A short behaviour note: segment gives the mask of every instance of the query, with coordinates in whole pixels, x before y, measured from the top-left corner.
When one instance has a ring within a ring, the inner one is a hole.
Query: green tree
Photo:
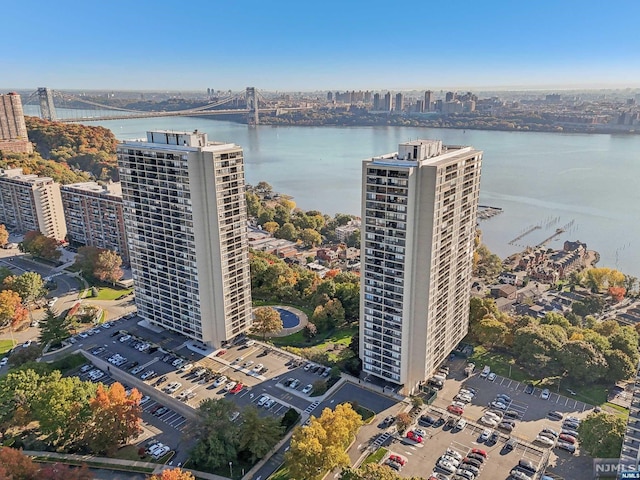
[[[636,372],[636,363],[634,363],[633,359],[623,352],[619,350],[610,350],[603,352],[608,365],[608,369],[606,378],[610,382],[615,382],[631,378]]]
[[[564,368],[568,373],[568,377],[572,379],[576,382],[596,382],[602,379],[606,376],[608,366],[602,353],[598,352],[592,344],[582,341],[568,341],[557,354]]]
[[[255,193],[247,191],[245,194],[246,203],[247,207],[247,212],[249,216],[254,217],[258,217],[260,213],[261,207],[261,203],[259,197]]]
[[[65,315],[58,315],[52,311],[50,307],[47,307],[44,319],[40,321],[40,330],[39,341],[42,346],[50,345],[54,346],[60,344],[62,341],[70,336],[71,320]]]
[[[103,282],[108,282],[114,284],[121,279],[124,274],[123,270],[121,269],[122,259],[116,252],[108,250],[102,250],[97,256],[92,274],[96,278]]]
[[[625,326],[620,328],[609,337],[609,341],[612,349],[621,351],[631,358],[636,363],[638,360],[639,336],[637,331],[632,326]]]
[[[282,436],[283,429],[278,418],[268,416],[264,417],[260,416],[258,411],[255,407],[251,406],[244,409],[242,413],[243,422],[240,428],[238,448],[240,452],[245,451],[249,453],[249,458],[252,463],[264,457],[275,445]]]
[[[272,222],[274,222],[275,214],[274,210],[271,208],[267,208],[263,206],[260,211],[260,213],[257,220],[258,225],[264,226],[266,224]]]
[[[305,228],[299,233],[299,237],[303,244],[307,247],[314,247],[320,245],[322,242],[322,238],[320,234],[315,230],[309,228]]]
[[[375,463],[367,463],[356,469],[348,468],[342,470],[340,480],[403,480],[401,479],[410,480],[423,480],[419,477],[409,477],[411,478],[402,477],[388,466]]]
[[[491,347],[498,345],[504,344],[504,340],[510,329],[502,322],[490,316],[487,316],[475,325],[474,332],[477,339],[484,345]]]
[[[9,358],[9,364],[14,367],[18,367],[27,363],[33,362],[39,358],[42,354],[42,347],[34,343],[27,347],[21,348],[15,351]]]
[[[298,233],[296,227],[291,223],[287,222],[280,227],[275,233],[274,235],[276,238],[280,238],[291,241],[297,241]]]
[[[475,263],[474,274],[490,282],[494,281],[503,269],[503,265],[501,259],[496,255],[489,251],[489,249],[484,245],[479,245],[476,250],[476,257],[477,261]]]
[[[623,439],[626,427],[626,423],[625,419],[617,415],[602,412],[600,413],[592,413],[586,419],[582,421],[578,429],[581,447],[585,449],[591,457],[616,458],[620,456]]]
[[[283,329],[283,323],[280,314],[274,308],[268,307],[260,307],[254,310],[254,316],[252,328],[253,334],[262,335],[263,341],[268,334],[277,333]]]
[[[23,304],[28,305],[42,298],[46,293],[43,280],[40,274],[33,272],[26,272],[18,276],[12,276],[5,278],[3,283],[6,288],[15,292],[21,297]]]
[[[360,290],[359,280],[356,276],[356,282],[347,281],[349,282],[340,281],[344,276],[341,273],[334,278],[335,290],[334,298],[338,299],[343,307],[345,319],[352,322],[359,320]]]
[[[78,248],[74,266],[79,269],[84,276],[89,278],[93,278],[95,267],[98,257],[103,250],[99,248],[91,246],[85,246]]]
[[[0,247],[4,247],[7,243],[9,238],[9,234],[4,224],[0,224]]]
[[[25,234],[22,242],[20,244],[20,248],[23,252],[32,254],[33,256],[54,261],[59,259],[62,253],[57,248],[57,243],[55,239],[47,237],[37,231],[30,231]]]
[[[232,402],[222,399],[218,400],[208,399],[202,402],[198,409],[198,420],[196,424],[196,436],[198,440],[190,455],[190,459],[198,469],[214,470],[222,466],[227,465],[229,461],[234,461],[237,457],[239,441],[239,426],[230,420],[232,413],[236,410],[236,406]]]
[[[274,216],[273,220],[280,226],[281,226],[290,221],[290,214],[291,210],[282,205],[276,205],[274,209]]]

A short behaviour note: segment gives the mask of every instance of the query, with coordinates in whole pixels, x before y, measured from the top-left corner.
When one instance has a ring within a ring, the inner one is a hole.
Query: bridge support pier
[[[55,121],[57,118],[57,116],[54,103],[53,92],[50,88],[43,87],[38,89],[38,93],[40,105],[41,118],[46,120]]]
[[[251,126],[255,126],[259,124],[259,112],[257,91],[255,87],[246,87],[246,104],[248,111],[248,124]]]

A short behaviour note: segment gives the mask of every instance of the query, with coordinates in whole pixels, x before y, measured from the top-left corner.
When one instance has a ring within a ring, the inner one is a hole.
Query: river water
[[[192,117],[174,117],[90,122],[110,128],[118,139],[143,138],[149,129],[198,130],[209,133],[209,140],[234,142],[244,147],[247,182],[254,184],[264,179],[277,191],[292,195],[298,206],[305,210],[316,209],[329,214],[340,212],[360,215],[361,159],[394,151],[400,142],[415,139],[441,139],[446,144],[470,145],[484,151],[480,204],[503,208],[503,213],[480,223],[484,241],[491,250],[502,257],[521,250],[526,245],[536,245],[563,227],[567,230],[547,244],[559,249],[565,240],[580,240],[601,254],[600,266],[609,266],[640,278],[640,256],[636,253],[640,240],[640,135],[603,135],[488,131],[395,127],[284,127],[260,126],[253,128],[231,122]],[[540,226],[513,244],[508,243],[534,226]]]

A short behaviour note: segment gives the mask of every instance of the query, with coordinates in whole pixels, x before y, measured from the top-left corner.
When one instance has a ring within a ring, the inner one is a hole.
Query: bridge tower
[[[54,103],[53,92],[50,88],[43,87],[38,89],[37,93],[39,97],[41,114],[41,118],[46,120],[55,121],[57,117]]]
[[[251,127],[259,124],[259,112],[257,91],[255,87],[246,87],[246,103],[248,111],[248,123]]]

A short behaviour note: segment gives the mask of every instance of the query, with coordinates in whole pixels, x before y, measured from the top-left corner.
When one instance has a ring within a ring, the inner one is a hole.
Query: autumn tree
[[[287,222],[282,225],[274,234],[275,238],[280,238],[291,241],[296,241],[298,234],[296,227],[291,223]],[[273,222],[273,219],[269,220]]]
[[[0,224],[0,247],[4,247],[7,243],[9,238],[9,234],[4,224]]]
[[[6,289],[14,291],[21,297],[23,304],[28,305],[40,299],[46,294],[46,290],[44,286],[44,282],[41,275],[35,272],[26,272],[18,276],[10,276],[4,279],[3,284]]]
[[[141,411],[140,404],[141,394],[135,388],[128,396],[120,383],[117,382],[106,388],[102,384],[98,385],[95,397],[90,400],[90,405],[92,412],[91,424],[87,432],[87,444],[94,453],[114,454],[117,448],[126,441],[140,432],[140,419]]]
[[[243,410],[242,416],[243,422],[240,429],[239,440],[239,450],[240,454],[246,452],[251,464],[264,457],[275,445],[282,436],[283,430],[279,419],[271,416],[262,417],[256,408],[252,406]]]
[[[322,242],[322,238],[320,234],[315,230],[310,228],[306,228],[300,232],[299,237],[303,244],[307,247],[314,247],[320,245]]]
[[[313,322],[308,322],[305,326],[303,330],[303,335],[306,339],[310,341],[312,338],[316,336],[318,331],[316,326]]]
[[[5,290],[0,293],[0,328],[5,327],[9,325],[14,326],[25,320],[29,312],[22,306],[22,299],[19,294],[11,290]]]
[[[352,408],[350,404],[346,403],[337,406],[335,410],[324,409],[320,418],[311,417],[308,426],[296,428],[291,439],[291,447],[285,455],[285,463],[289,470],[289,477],[293,480],[316,480],[322,478],[329,471],[335,468],[348,466],[350,462],[346,450],[362,423],[362,419]]]
[[[252,328],[253,334],[262,335],[263,341],[268,334],[276,333],[282,330],[283,326],[282,320],[278,311],[270,307],[260,307],[254,310],[254,316]]]
[[[80,270],[85,277],[91,278],[94,273],[95,267],[98,257],[103,250],[99,248],[91,246],[83,246],[78,249],[75,259],[74,267]]]
[[[626,293],[626,289],[624,287],[618,286],[612,286],[608,288],[608,292],[611,297],[612,297],[614,301],[618,302],[622,301]]]
[[[599,413],[592,413],[585,419],[581,423],[578,429],[581,447],[585,449],[592,457],[615,458],[620,456],[621,448],[626,426],[626,420],[618,415],[603,412]]]
[[[22,242],[20,244],[20,248],[23,252],[32,254],[33,256],[54,261],[59,259],[62,253],[57,249],[58,245],[55,239],[47,237],[38,231],[30,231],[25,234]]]
[[[91,480],[94,478],[93,474],[85,464],[79,467],[73,467],[65,464],[56,463],[42,466],[37,476],[37,480]]]
[[[409,477],[411,478],[402,477],[388,466],[375,463],[367,463],[358,468],[347,468],[342,471],[339,478],[341,480],[418,480],[422,480],[420,477]]]
[[[149,480],[195,480],[195,478],[191,472],[185,471],[178,468],[168,469],[163,470],[160,474],[153,475],[147,478]]]
[[[97,256],[93,270],[93,276],[101,281],[114,284],[121,279],[124,273],[121,267],[122,263],[122,259],[116,252],[108,250],[102,250]]]
[[[412,420],[408,413],[404,412],[400,412],[396,417],[395,423],[398,433],[403,434],[407,428],[411,425]]]
[[[274,221],[269,221],[271,222],[267,222],[263,225],[263,230],[264,230],[271,234],[275,233],[278,229],[279,228],[279,224],[278,223]]]
[[[39,469],[36,464],[19,450],[8,447],[0,447],[0,478],[11,480],[36,480]]]

